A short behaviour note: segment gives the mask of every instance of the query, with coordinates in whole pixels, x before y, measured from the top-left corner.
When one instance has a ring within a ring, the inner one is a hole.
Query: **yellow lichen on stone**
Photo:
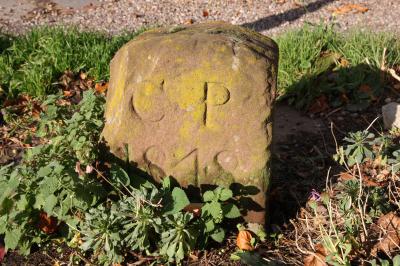
[[[181,147],[177,148],[173,153],[173,156],[177,159],[182,159],[184,157],[185,153],[184,149]]]
[[[270,113],[275,94],[278,52],[277,45],[268,38],[250,30],[220,22],[213,23],[154,30],[141,35],[118,51],[111,64],[110,87],[107,95],[106,124],[102,134],[113,151],[122,151],[126,143],[129,148],[129,159],[138,167],[159,179],[165,176],[173,176],[182,186],[195,185],[202,191],[202,184],[217,184],[228,187],[233,183],[255,186],[261,191],[250,198],[261,207],[265,207],[265,193],[268,188],[271,133]],[[252,210],[248,210],[248,221],[262,223],[265,217]],[[118,157],[125,158],[123,152],[115,152]]]
[[[157,88],[153,84],[149,82],[145,82],[143,87],[136,90],[134,100],[134,106],[142,111],[146,111],[150,110],[153,106],[153,102],[151,97],[154,93]]]

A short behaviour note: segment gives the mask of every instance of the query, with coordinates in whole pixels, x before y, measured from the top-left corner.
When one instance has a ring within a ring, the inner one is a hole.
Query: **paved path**
[[[106,31],[113,34],[127,30],[134,30],[144,26],[186,23],[195,23],[207,20],[223,20],[253,28],[265,34],[273,35],[290,28],[301,26],[306,22],[315,23],[330,21],[337,24],[340,30],[345,30],[353,27],[378,31],[385,31],[400,32],[400,0],[207,0],[69,0],[0,0],[0,27],[3,31],[14,32],[22,32],[36,25],[56,25],[60,24],[75,25],[83,29],[93,29]],[[354,4],[353,10],[339,15],[334,13],[347,4]],[[369,10],[364,13],[354,7],[364,7]]]

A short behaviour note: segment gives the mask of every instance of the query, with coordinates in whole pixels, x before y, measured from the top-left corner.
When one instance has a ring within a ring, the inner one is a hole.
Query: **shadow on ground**
[[[361,64],[356,66],[343,68],[335,71],[331,69],[315,75],[306,75],[290,88],[289,97],[277,104],[274,112],[274,123],[272,177],[270,196],[270,222],[283,230],[290,228],[290,220],[295,218],[301,207],[304,207],[313,190],[320,192],[326,187],[327,177],[330,168],[329,182],[336,182],[336,175],[341,171],[341,167],[333,161],[332,157],[336,152],[335,138],[340,146],[343,139],[348,133],[366,129],[375,118],[379,116],[381,107],[386,97],[396,97],[391,90],[386,89],[390,78],[379,69]],[[308,111],[300,111],[286,104],[291,96],[295,102],[309,97],[310,104],[305,105],[309,111],[313,104],[312,99],[316,99],[322,95],[326,96],[328,106],[321,106],[319,111],[312,114]],[[379,132],[383,129],[382,120],[378,119],[372,128]]]
[[[10,36],[3,34],[0,33],[0,53],[1,53],[12,45],[12,40],[11,36]]]
[[[318,0],[307,5],[292,9],[279,14],[268,16],[257,20],[253,22],[247,23],[242,24],[242,26],[258,31],[262,31],[271,29],[277,27],[286,22],[291,22],[296,20],[308,13],[312,13],[329,4],[337,0]]]

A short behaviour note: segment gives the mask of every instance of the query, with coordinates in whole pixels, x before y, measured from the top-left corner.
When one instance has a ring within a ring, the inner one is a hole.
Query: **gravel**
[[[222,20],[252,28],[264,34],[273,36],[283,31],[301,26],[305,23],[317,24],[321,22],[334,22],[340,30],[346,30],[352,28],[367,30],[392,32],[396,34],[400,34],[400,23],[398,17],[400,13],[400,0],[394,0],[240,0],[98,0],[17,0],[13,1],[5,0],[0,0],[0,28],[4,32],[21,33],[37,25],[75,25],[84,30],[98,30],[113,34],[158,25],[190,24],[210,20]],[[335,10],[349,3],[368,8],[368,12],[358,12],[354,10],[341,14],[335,14]]]

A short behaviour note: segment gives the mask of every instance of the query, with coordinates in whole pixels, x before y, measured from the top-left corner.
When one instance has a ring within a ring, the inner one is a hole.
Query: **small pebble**
[[[384,100],[386,102],[384,103],[388,103],[392,102],[392,99],[389,97]]]
[[[341,116],[340,116],[336,119],[339,121],[344,121],[344,118]]]

